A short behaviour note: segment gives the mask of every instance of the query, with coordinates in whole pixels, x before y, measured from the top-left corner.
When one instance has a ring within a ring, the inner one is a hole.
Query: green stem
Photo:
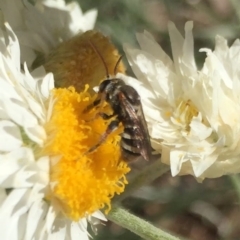
[[[147,184],[151,182],[168,171],[169,171],[169,166],[165,165],[166,164],[161,163],[160,159],[156,161],[149,166],[144,168],[140,173],[135,174],[128,179],[129,183],[126,187],[124,191],[121,195],[117,196],[114,197],[113,202],[114,203],[118,203],[125,199],[127,197],[131,195],[132,195],[133,192],[142,186]]]
[[[231,180],[234,187],[237,193],[239,202],[240,202],[240,176],[238,175],[229,175],[230,180]]]
[[[125,228],[131,231],[146,240],[180,240],[179,238],[175,237],[164,231],[158,228],[157,228],[144,220],[136,216],[121,208],[116,206],[112,206],[112,209],[107,216],[108,219]]]

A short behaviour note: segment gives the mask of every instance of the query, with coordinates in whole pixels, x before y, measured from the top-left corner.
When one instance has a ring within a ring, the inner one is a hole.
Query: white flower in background
[[[93,153],[86,154],[87,150],[100,139],[98,132],[104,132],[108,123],[101,118],[91,121],[85,121],[84,117],[88,119],[93,117],[82,113],[84,109],[92,100],[87,92],[77,93],[73,89],[53,89],[54,81],[52,74],[48,74],[42,79],[33,78],[34,73],[30,74],[25,63],[23,73],[20,68],[20,51],[18,39],[7,23],[4,30],[0,30],[0,148],[0,235],[2,240],[39,239],[89,239],[89,234],[87,230],[88,221],[93,229],[102,220],[106,220],[104,216],[98,209],[106,206],[110,209],[111,199],[115,193],[120,194],[124,189],[126,181],[124,176],[129,170],[126,163],[119,161],[120,152],[119,143],[120,138],[117,134],[109,139]],[[44,74],[44,69],[35,70]]]
[[[21,56],[22,62],[27,61],[29,67],[36,57],[35,53],[38,52],[46,55],[60,43],[68,40],[77,34],[93,29],[97,15],[97,10],[93,9],[83,14],[81,9],[77,2],[73,2],[66,4],[64,0],[39,0],[33,5],[26,0],[0,0],[0,7],[5,21],[9,23],[19,40],[21,48]]]
[[[229,48],[225,39],[217,35],[215,50],[205,49],[200,50],[208,53],[202,70],[198,71],[195,63],[192,32],[193,22],[187,22],[185,26],[185,38],[183,38],[173,23],[168,24],[173,57],[173,62],[148,32],[136,35],[142,50],[125,46],[125,50],[129,62],[138,80],[132,79],[128,82],[138,90],[142,98],[143,106],[154,148],[162,154],[162,161],[170,165],[172,175],[192,174],[199,179],[218,177],[225,174],[240,173],[240,167],[240,53],[240,44],[239,39]]]

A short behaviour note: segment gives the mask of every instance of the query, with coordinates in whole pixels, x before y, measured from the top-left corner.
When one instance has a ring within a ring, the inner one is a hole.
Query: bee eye
[[[105,90],[109,84],[110,84],[111,80],[105,80],[100,84],[99,89],[99,91],[100,93],[105,91]]]

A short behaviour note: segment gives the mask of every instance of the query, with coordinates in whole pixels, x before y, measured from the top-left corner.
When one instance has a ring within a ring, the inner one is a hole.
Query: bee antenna
[[[117,73],[117,69],[120,63],[120,61],[121,61],[123,56],[120,56],[117,62],[116,63],[114,70],[114,75],[118,74]]]
[[[89,40],[89,43],[95,52],[98,56],[102,62],[104,66],[106,72],[106,76],[108,80],[110,77],[108,70],[107,64],[106,63],[103,57],[100,53],[96,46],[92,43],[93,42]]]

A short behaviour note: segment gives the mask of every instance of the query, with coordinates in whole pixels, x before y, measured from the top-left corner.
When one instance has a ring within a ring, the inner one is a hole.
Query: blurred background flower
[[[47,54],[53,49],[61,43],[68,40],[77,34],[94,28],[97,15],[97,10],[93,9],[83,13],[79,5],[75,2],[66,4],[64,0],[60,0],[32,1],[31,3],[28,1],[22,1],[10,0],[8,1],[0,0],[0,6],[4,20],[8,22],[14,30],[19,40],[22,55],[21,56],[21,62],[27,62],[29,67],[30,68],[36,57],[40,54],[40,56]]]

